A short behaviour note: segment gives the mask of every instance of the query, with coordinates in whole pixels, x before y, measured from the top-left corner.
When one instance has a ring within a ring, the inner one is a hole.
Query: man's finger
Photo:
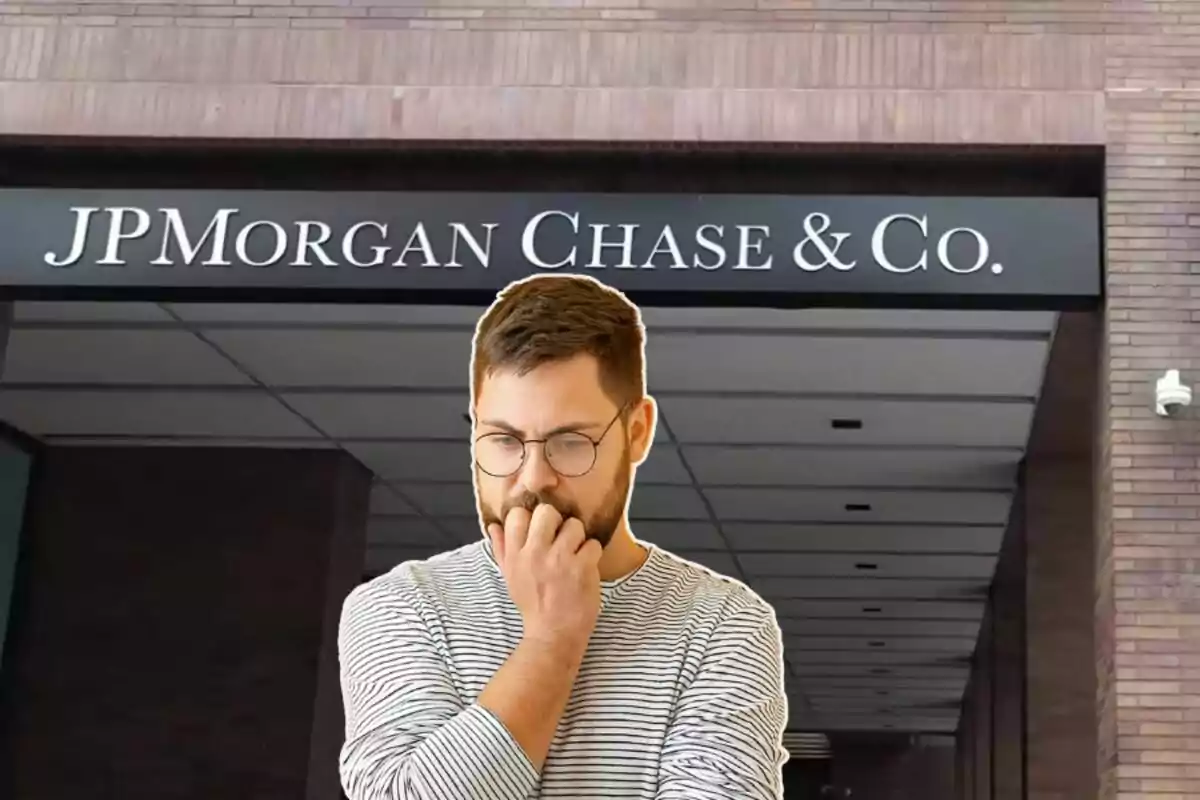
[[[524,547],[530,526],[530,512],[523,508],[517,507],[510,510],[504,521],[504,552],[511,554],[516,554]]]
[[[564,521],[560,527],[552,548],[564,555],[575,555],[586,540],[586,533],[582,523],[578,518],[572,517]]]
[[[548,504],[541,504],[534,510],[529,526],[529,532],[525,546],[542,551],[546,551],[552,546],[558,531],[563,521],[562,516],[554,507]]]
[[[578,552],[583,558],[585,563],[592,567],[598,567],[600,561],[603,555],[603,547],[596,539],[588,539],[581,547]]]

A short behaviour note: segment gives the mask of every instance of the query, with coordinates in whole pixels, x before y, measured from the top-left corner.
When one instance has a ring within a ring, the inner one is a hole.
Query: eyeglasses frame
[[[598,460],[599,448],[603,441],[615,424],[625,413],[628,407],[627,403],[621,406],[602,432],[599,437],[594,439],[581,431],[564,431],[539,439],[522,439],[511,433],[499,432],[482,434],[474,439],[475,446],[485,438],[496,436],[511,436],[522,443],[522,457],[517,467],[510,472],[503,474],[492,473],[483,468],[476,457],[473,460],[476,466],[487,475],[498,478],[505,478],[517,474],[525,466],[528,456],[528,447],[532,444],[540,444],[544,447],[547,442],[557,436],[568,434],[580,436],[589,441],[593,447],[593,457],[588,468],[577,474],[564,474],[555,467],[548,456],[545,461],[555,473],[564,478],[578,478],[590,473]]]

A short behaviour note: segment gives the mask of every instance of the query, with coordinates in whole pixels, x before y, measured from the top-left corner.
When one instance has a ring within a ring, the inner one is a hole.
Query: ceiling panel
[[[900,600],[868,601],[860,600],[831,600],[793,598],[775,600],[773,605],[781,621],[790,618],[886,619],[891,620],[967,620],[977,624],[981,621],[984,610],[983,602],[906,601]]]
[[[683,521],[664,521],[633,518],[630,523],[634,535],[639,539],[650,542],[668,550],[675,551],[690,549],[724,549],[725,544],[715,526],[707,520]],[[635,495],[642,489],[635,489]]]
[[[940,717],[901,715],[858,715],[841,713],[821,716],[818,724],[821,730],[829,732],[842,731],[869,731],[882,729],[899,731],[951,733],[957,730],[958,722],[957,717]]]
[[[785,654],[789,662],[796,664],[839,666],[849,664],[866,664],[874,666],[916,665],[937,666],[943,663],[952,664],[964,654],[959,650],[936,652],[890,649],[886,647],[856,650],[839,647],[835,649],[818,649],[807,646],[802,646],[794,642],[785,642]]]
[[[667,484],[680,485],[691,484],[692,479],[681,458],[679,450],[673,445],[665,443],[659,443],[652,445],[644,462],[636,468],[636,483],[643,487],[647,484]]]
[[[471,481],[472,471],[470,442],[465,438],[460,442],[415,443],[411,442],[345,442],[345,448],[383,479],[401,481]],[[638,482],[690,485],[690,477],[683,466],[676,449],[667,445],[653,447],[645,463],[638,469]]]
[[[921,450],[806,449],[755,447],[687,447],[682,451],[701,485],[756,485],[920,487],[961,487],[987,489],[1014,487],[1020,451],[977,451],[961,449]]]
[[[867,489],[859,491],[750,488],[710,488],[704,490],[718,517],[722,519],[744,521],[900,522],[913,523],[1004,524],[1008,517],[1011,499],[1009,494],[1000,492],[943,492]]]
[[[830,330],[839,331],[914,331],[1013,334],[1049,334],[1056,316],[1054,312],[975,311],[896,309],[854,309],[664,308],[648,307],[641,310],[647,328],[668,327],[794,329],[798,331]],[[174,303],[169,306],[181,317],[191,322],[316,324],[475,325],[485,307],[357,304],[272,304]],[[60,305],[90,305],[85,303],[69,304],[20,303],[19,306]]]
[[[917,445],[951,447],[1005,447],[1023,451],[1028,436],[1034,408],[1033,402],[960,402],[874,398],[855,399],[845,398],[713,397],[665,395],[656,398],[679,443],[722,443],[835,445],[845,447]],[[835,419],[841,425],[858,421],[862,428],[833,427]],[[747,389],[754,388],[730,383],[726,388]]]
[[[452,544],[431,520],[419,517],[375,516],[368,519],[366,537],[368,547],[448,547]]]
[[[863,578],[791,578],[787,577],[761,578],[752,579],[752,587],[765,597],[771,600],[789,598],[823,599],[904,600],[963,600],[984,598],[989,582],[966,580],[938,580]]]
[[[1007,520],[1016,466],[1025,447],[1054,315],[965,312],[723,309],[647,309],[651,389],[705,495],[698,494],[663,424],[647,464],[640,469],[630,514],[635,535],[725,575],[751,574],[751,586],[774,604],[785,636],[794,724],[832,730],[937,730],[956,715],[989,584]],[[331,446],[300,418],[306,416],[384,479],[373,489],[365,567],[374,573],[481,538],[470,477],[467,391],[471,332],[483,309],[412,306],[194,304],[169,307],[264,382],[294,389],[283,396],[300,417],[261,392],[154,391],[70,394],[0,390],[0,416],[31,432],[67,432],[73,441],[206,442],[216,445]],[[177,320],[155,304],[20,303],[6,381],[253,385],[221,352],[175,326]],[[707,499],[723,521],[721,532],[708,518]]]
[[[427,559],[446,551],[446,547],[431,547],[417,548],[368,548],[365,557],[365,567],[368,572],[375,573],[384,572],[406,561],[421,560]]]
[[[650,390],[724,391],[751,388],[763,392],[1007,396],[1036,397],[1049,344],[1039,340],[806,337],[775,335],[670,335],[651,337],[646,345]]]
[[[326,387],[349,386],[378,387],[469,387],[469,366],[471,354],[470,332],[425,330],[398,331],[350,330],[214,330],[205,335],[268,385],[285,387],[302,386]]]
[[[737,579],[739,575],[738,567],[730,553],[718,551],[675,551],[676,555],[686,560],[693,562],[716,572],[722,576]]]
[[[979,621],[974,619],[962,620],[927,620],[919,619],[899,620],[870,618],[854,619],[833,619],[783,618],[778,621],[785,634],[799,636],[829,636],[836,635],[869,637],[874,636],[932,636],[976,638],[979,630]]]
[[[280,396],[300,413],[311,419],[331,436],[340,439],[379,440],[384,439],[431,440],[454,440],[469,441],[471,434],[470,424],[466,417],[471,402],[465,387],[462,391],[444,393],[395,391],[345,392],[330,391],[318,392],[280,392]],[[661,443],[669,442],[665,429],[657,425],[655,441]]]
[[[409,500],[424,513],[432,516],[469,514],[475,512],[476,506],[472,485],[468,483],[455,483],[451,484],[397,484]]]
[[[862,702],[864,698],[874,698],[887,697],[898,705],[906,704],[935,703],[946,700],[959,700],[959,686],[955,683],[945,683],[941,685],[921,686],[889,685],[876,681],[874,686],[841,686],[815,685],[811,682],[806,682],[803,691],[810,698],[814,705],[833,704],[842,701],[849,703]],[[869,702],[879,703],[879,699],[874,699]]]
[[[274,324],[283,325],[322,325],[326,326],[383,325],[429,325],[444,326],[453,325],[474,326],[485,309],[481,307],[421,305],[335,304],[276,304],[174,303],[169,306],[184,320],[194,323],[248,323],[258,326]]]
[[[882,579],[895,578],[927,578],[950,579],[974,578],[982,582],[991,581],[997,556],[991,555],[894,554],[782,553],[760,552],[756,553],[739,553],[738,559],[749,576],[773,576],[862,577]]]
[[[634,491],[631,498],[629,516],[635,519],[709,520],[709,516],[699,493],[691,487],[641,486]]]
[[[327,440],[314,438],[226,436],[203,434],[192,436],[175,434],[158,436],[126,435],[48,434],[41,437],[46,443],[70,446],[113,446],[117,444],[124,446],[150,447],[231,448],[338,450],[337,445]]]
[[[876,692],[854,696],[819,697],[811,699],[811,707],[817,714],[824,714],[828,712],[887,713],[898,713],[904,715],[913,713],[940,716],[956,716],[959,712],[957,698],[944,695],[928,695],[920,697],[896,697],[886,692]]]
[[[688,520],[684,521],[635,518],[630,521],[632,532],[640,540],[652,543],[675,554],[705,550],[725,550],[725,545],[715,527],[705,519]],[[464,541],[469,541],[481,535],[478,519],[472,508],[465,515],[437,517],[438,523]]]
[[[698,493],[690,487],[654,486],[645,486],[637,488],[630,505],[630,516],[635,518],[706,519],[707,515],[702,501]],[[438,484],[405,483],[400,485],[404,493],[426,513],[434,516],[471,514],[475,508],[474,492],[470,483]]]
[[[343,446],[384,481],[452,481],[469,483],[472,475],[471,452],[467,443],[381,443],[347,442]]]
[[[875,664],[867,663],[827,665],[797,662],[790,662],[791,671],[801,685],[822,685],[829,681],[856,679],[886,681],[890,684],[898,684],[915,681],[957,682],[963,686],[969,677],[970,665],[929,665]]]
[[[309,426],[264,392],[215,392],[35,391],[0,388],[0,418],[33,435],[45,435],[217,437],[224,438],[289,437],[293,446],[307,446],[301,440],[317,436]]]
[[[442,439],[467,440],[470,435],[470,424],[464,417],[469,407],[469,393],[464,391],[450,394],[408,393],[370,393],[328,392],[315,393],[281,392],[280,396],[300,413],[311,419],[329,435],[339,439],[364,438]]]
[[[926,693],[960,693],[964,687],[966,676],[920,677],[894,675],[855,675],[807,675],[802,682],[804,692],[812,696],[829,696],[841,693],[861,693],[883,689],[895,692],[899,697],[909,692],[917,694]]]
[[[4,383],[57,383],[207,385],[252,385],[252,381],[212,348],[187,331],[162,329],[157,330],[96,329],[78,330],[17,328],[10,332],[4,367]]]
[[[723,529],[732,547],[744,550],[760,550],[826,552],[842,552],[967,553],[996,554],[1002,545],[1004,526],[868,525],[850,523],[815,525],[740,522],[723,524]]]
[[[442,529],[447,531],[458,540],[463,543],[469,543],[482,538],[483,534],[478,516],[472,508],[468,515],[453,517],[444,516],[435,518],[438,524]]]
[[[894,720],[925,719],[930,718],[945,719],[953,723],[959,718],[961,704],[953,699],[945,699],[923,702],[896,702],[885,696],[877,696],[867,695],[860,698],[845,698],[823,699],[810,705],[806,717],[814,719],[824,719],[830,717],[841,720],[851,720],[864,717],[878,717]]]
[[[14,304],[13,319],[16,324],[28,322],[65,322],[69,323],[88,322],[145,322],[170,323],[175,321],[159,304],[146,302],[80,301],[22,301]]]
[[[852,652],[868,658],[884,653],[904,653],[906,658],[911,654],[919,654],[920,658],[914,657],[915,662],[931,661],[948,656],[969,656],[975,648],[975,637],[858,636],[790,635],[784,631],[784,647],[791,651],[830,653],[835,652]]]
[[[1050,334],[1057,314],[1052,312],[974,311],[899,309],[849,309],[827,308],[792,309],[744,308],[650,308],[643,309],[643,319],[649,329],[659,326],[691,326],[707,328],[737,327],[775,329],[792,329],[802,332],[820,330],[859,331],[893,331],[905,333],[915,331]]]
[[[417,510],[409,503],[400,497],[395,488],[382,483],[378,483],[372,487],[369,503],[369,510],[372,515],[414,515],[418,514]]]

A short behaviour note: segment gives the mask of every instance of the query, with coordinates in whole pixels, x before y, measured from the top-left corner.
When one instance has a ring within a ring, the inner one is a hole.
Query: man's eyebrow
[[[501,420],[483,419],[478,421],[478,425],[497,428],[519,437],[523,436],[524,432]]]
[[[578,432],[591,428],[597,428],[602,427],[603,423],[591,422],[575,422],[558,426],[547,432],[544,436],[552,436],[559,433]],[[525,432],[502,420],[485,419],[478,421],[480,425],[496,428],[519,438],[526,438]]]

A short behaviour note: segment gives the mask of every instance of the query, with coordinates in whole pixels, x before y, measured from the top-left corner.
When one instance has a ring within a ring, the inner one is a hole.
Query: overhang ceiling
[[[654,451],[638,476],[631,513],[635,535],[747,582],[775,605],[784,632],[794,731],[953,731],[1034,410],[1055,320],[1049,313],[705,309],[647,309],[649,383],[663,414]],[[376,473],[365,575],[476,539],[466,422],[470,337],[480,309],[426,307],[91,304],[19,303],[0,389],[0,418],[49,442],[80,444],[185,444],[342,447]]]

